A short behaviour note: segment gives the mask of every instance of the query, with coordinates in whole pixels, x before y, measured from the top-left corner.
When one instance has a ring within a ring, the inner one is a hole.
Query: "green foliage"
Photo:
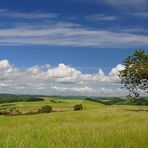
[[[52,112],[52,107],[48,105],[43,106],[41,109],[38,110],[39,113],[48,113]]]
[[[0,95],[0,103],[4,103],[19,102],[31,102],[40,101],[44,101],[44,99],[42,98],[31,96],[16,95]]]
[[[145,54],[144,50],[136,50],[135,53],[130,56],[128,56],[123,62],[124,67],[125,65],[125,69],[120,71],[119,77],[121,78],[121,83],[124,84],[125,88],[127,88],[128,89],[130,93],[129,95],[131,96],[132,94],[137,97],[139,96],[138,89],[143,90],[145,90],[148,94],[148,54]]]
[[[128,103],[126,104],[137,105],[148,105],[148,99],[144,98],[138,99],[140,98],[129,98]]]
[[[96,102],[101,103],[107,105],[108,105],[105,101],[101,101],[101,99],[95,98],[86,98],[85,100]]]
[[[63,103],[65,102],[58,99],[54,98],[53,98],[49,100],[51,101],[49,102],[56,103]]]
[[[124,98],[120,97],[101,97],[97,98],[86,98],[86,100],[87,100],[100,103],[107,105],[146,105],[147,107],[148,103],[148,99],[147,97],[143,98],[145,97],[138,99],[140,98],[128,97]]]
[[[123,98],[117,97],[100,97],[96,98],[87,98],[85,99],[91,101],[101,103],[105,105],[111,105],[118,104],[122,104],[125,100]]]
[[[74,104],[74,109],[75,111],[80,110],[84,109],[83,108],[83,105],[81,104],[76,104],[75,106]]]
[[[55,103],[57,103],[57,100],[55,99],[50,99],[50,102]]]

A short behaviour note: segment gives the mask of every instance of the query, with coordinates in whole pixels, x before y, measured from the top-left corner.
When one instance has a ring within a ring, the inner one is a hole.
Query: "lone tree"
[[[140,97],[139,96],[138,90],[142,90],[146,91],[147,94],[148,92],[148,54],[145,53],[144,50],[140,49],[138,50],[136,50],[135,53],[130,56],[129,56],[123,61],[123,65],[126,67],[124,69],[120,71],[119,76],[121,80],[121,83],[124,84],[125,88],[127,88],[129,91],[129,96],[133,95],[132,94],[136,97]]]

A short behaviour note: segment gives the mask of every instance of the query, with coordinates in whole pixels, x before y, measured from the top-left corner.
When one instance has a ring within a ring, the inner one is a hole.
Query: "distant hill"
[[[86,100],[88,100],[96,102],[102,103],[106,105],[148,105],[148,97],[136,98],[121,97],[98,97],[96,98],[86,98]]]
[[[17,102],[30,102],[39,101],[43,101],[44,99],[38,96],[32,95],[22,95],[8,94],[0,94],[0,103],[4,103]]]
[[[148,97],[135,98],[121,97],[94,97],[78,96],[60,96],[56,95],[50,96],[38,95],[25,95],[9,94],[0,94],[0,103],[4,103],[17,102],[27,102],[40,101],[44,101],[43,97],[55,98],[62,99],[72,99],[70,100],[77,99],[88,100],[90,101],[97,102],[107,105],[148,105]]]

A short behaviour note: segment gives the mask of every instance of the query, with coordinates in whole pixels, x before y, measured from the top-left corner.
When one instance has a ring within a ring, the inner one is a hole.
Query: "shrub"
[[[55,98],[51,99],[50,98],[50,102],[55,103],[63,103],[64,101],[59,100]]]
[[[43,106],[41,109],[38,110],[39,113],[48,113],[52,112],[52,107],[48,105]]]
[[[82,104],[76,104],[75,106],[74,104],[74,108],[75,112],[77,110],[82,110],[83,108]]]
[[[55,99],[50,99],[50,102],[55,103],[57,103],[57,100]]]

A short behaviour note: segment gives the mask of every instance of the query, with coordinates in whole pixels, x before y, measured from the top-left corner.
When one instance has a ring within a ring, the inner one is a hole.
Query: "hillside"
[[[34,115],[15,116],[11,117],[0,116],[0,144],[1,148],[11,147],[12,148],[19,148],[17,147],[26,148],[30,147],[33,148],[63,148],[67,147],[76,148],[99,148],[110,148],[121,147],[125,148],[129,147],[140,148],[144,148],[148,147],[147,136],[148,138],[148,107],[144,106],[122,106],[124,105],[108,106],[103,105],[93,102],[87,101],[83,104],[89,109],[79,111],[57,112],[53,113]]]

